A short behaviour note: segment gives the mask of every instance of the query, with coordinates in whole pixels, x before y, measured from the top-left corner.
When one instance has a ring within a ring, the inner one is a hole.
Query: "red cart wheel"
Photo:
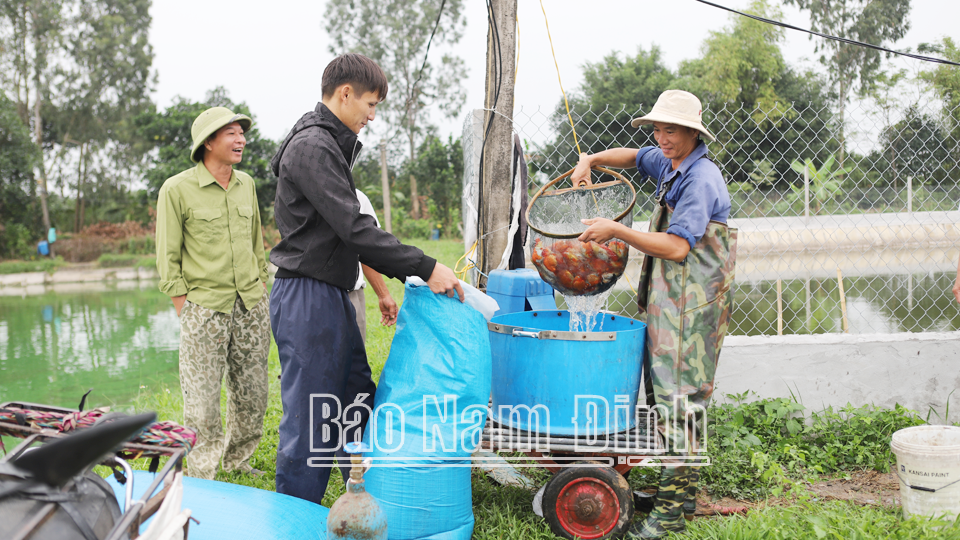
[[[634,513],[633,495],[626,480],[617,471],[597,463],[597,467],[576,467],[563,469],[546,484],[543,497],[543,515],[554,534],[569,539],[579,538],[586,540],[615,538],[624,532],[629,525]]]

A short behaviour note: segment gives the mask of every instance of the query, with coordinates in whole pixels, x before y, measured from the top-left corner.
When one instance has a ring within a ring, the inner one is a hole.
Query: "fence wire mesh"
[[[960,312],[951,292],[960,248],[960,151],[959,111],[944,111],[940,103],[931,102],[895,112],[856,104],[847,107],[843,121],[832,111],[797,106],[776,118],[735,106],[704,110],[704,122],[719,140],[708,144],[709,154],[722,170],[731,194],[730,225],[740,230],[730,335],[763,335],[849,332],[880,333],[960,330]],[[576,165],[577,153],[568,118],[553,111],[521,109],[514,112],[514,126],[523,141],[531,179],[530,194]],[[649,129],[632,129],[628,122],[642,111],[608,108],[603,111],[571,111],[581,151],[593,153],[614,146],[640,147],[656,144]],[[626,271],[607,303],[607,310],[634,316],[637,312],[629,283],[638,283],[640,255],[633,253]],[[632,170],[620,171],[637,189],[633,228],[645,231],[652,207],[655,181]]]

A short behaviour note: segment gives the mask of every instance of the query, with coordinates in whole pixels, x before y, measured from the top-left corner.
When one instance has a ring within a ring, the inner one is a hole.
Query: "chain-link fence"
[[[936,102],[895,111],[848,105],[843,121],[833,111],[797,107],[774,117],[732,106],[704,112],[704,122],[719,140],[708,144],[710,157],[718,164],[728,182],[732,203],[730,225],[740,229],[731,335],[762,335],[843,332],[872,333],[960,330],[960,314],[951,292],[960,248],[960,149],[956,116]],[[514,112],[515,130],[524,142],[533,190],[575,166],[577,151],[566,114],[523,109]],[[642,112],[607,109],[603,111],[571,112],[581,151],[595,152],[614,146],[654,146],[651,130],[630,128],[629,120]],[[633,290],[639,278],[639,254],[632,252],[627,270],[607,302],[607,310],[636,315]],[[652,207],[655,182],[633,170],[621,171],[638,190],[633,227],[644,231]]]

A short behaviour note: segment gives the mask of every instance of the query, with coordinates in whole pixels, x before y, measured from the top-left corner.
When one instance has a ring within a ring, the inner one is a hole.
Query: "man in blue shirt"
[[[652,123],[658,147],[609,149],[595,154],[582,154],[571,179],[574,185],[589,180],[591,166],[608,166],[624,168],[633,166],[657,180],[656,203],[648,232],[636,231],[620,223],[602,218],[583,220],[588,227],[578,240],[603,242],[617,237],[644,253],[638,297],[640,316],[648,326],[645,367],[649,405],[659,408],[658,429],[664,440],[666,456],[685,458],[697,452],[696,426],[705,424],[704,413],[713,392],[716,365],[729,320],[737,234],[726,225],[731,206],[726,184],[717,166],[707,158],[707,147],[701,139],[716,140],[701,122],[702,105],[695,95],[679,90],[668,90],[661,95],[650,114],[633,120],[633,127]],[[636,524],[626,533],[628,538],[657,538],[684,531],[684,514],[692,516],[696,509],[697,471],[681,459],[663,461],[660,483],[653,510],[644,521]]]

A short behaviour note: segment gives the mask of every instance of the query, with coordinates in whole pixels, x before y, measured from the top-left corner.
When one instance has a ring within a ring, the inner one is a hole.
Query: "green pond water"
[[[169,298],[158,291],[155,283],[137,283],[134,290],[100,285],[76,286],[77,292],[61,292],[30,296],[0,296],[0,402],[23,401],[75,408],[85,391],[94,388],[88,400],[89,406],[129,406],[141,392],[155,391],[163,385],[178,392],[178,354],[179,324]]]
[[[844,288],[849,334],[859,334],[913,332],[946,332],[960,329],[960,308],[951,291],[957,273],[951,272],[852,277],[844,275]],[[843,313],[838,282],[835,278],[813,278],[781,281],[783,334],[817,334],[842,332]],[[735,282],[733,307],[728,335],[778,335],[777,281],[757,281],[753,282]],[[620,291],[609,297],[608,306],[626,306],[622,313],[633,318],[638,314],[632,292]]]
[[[108,405],[122,408],[133,403],[139,394],[165,388],[179,392],[177,357],[179,325],[170,300],[156,289],[154,282],[116,285],[78,285],[69,292],[53,292],[30,296],[0,296],[0,401],[27,401],[75,408],[84,392],[91,387],[90,406]],[[844,278],[850,333],[875,333],[951,331],[960,329],[960,310],[950,291],[955,273],[941,273]],[[783,280],[782,285],[784,334],[836,333],[841,331],[841,311],[837,279]],[[736,283],[730,335],[777,334],[776,281]],[[625,315],[637,314],[628,291],[610,302],[628,306]]]

